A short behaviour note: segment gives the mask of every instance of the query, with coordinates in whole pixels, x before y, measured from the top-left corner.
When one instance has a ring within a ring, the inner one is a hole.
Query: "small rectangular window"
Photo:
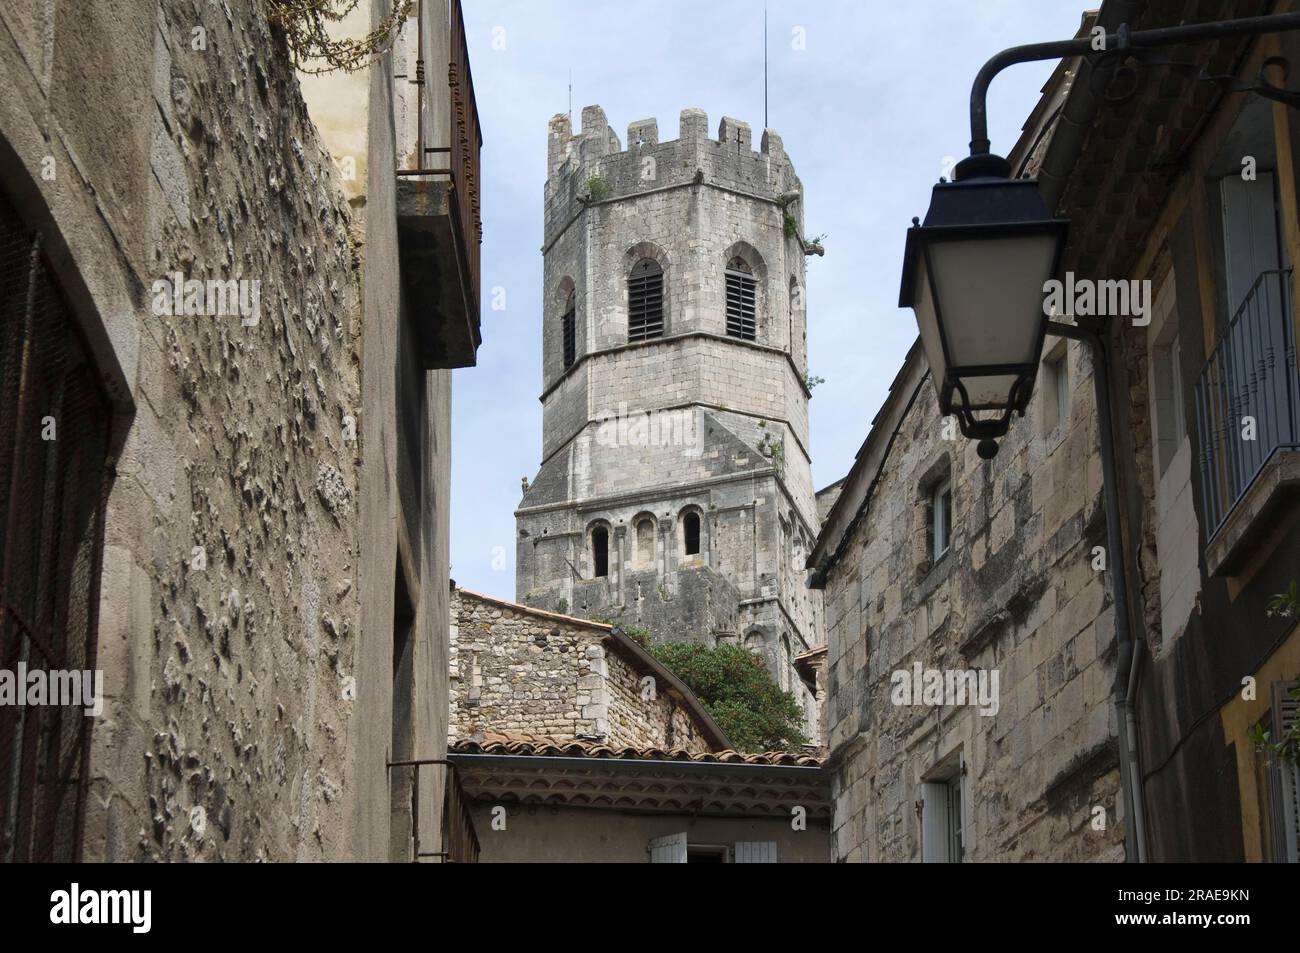
[[[944,480],[935,487],[931,494],[929,509],[929,521],[928,534],[930,542],[930,555],[932,563],[946,554],[951,544],[952,512],[952,497],[950,481]]]
[[[1043,361],[1041,397],[1043,409],[1043,437],[1049,436],[1054,433],[1063,421],[1068,421],[1069,416],[1071,384],[1069,374],[1068,351],[1063,340]]]
[[[952,775],[921,784],[921,845],[922,861],[928,863],[958,863],[963,862],[965,851],[964,796],[964,766],[956,766]]]
[[[602,527],[598,527],[592,530],[591,537],[594,577],[604,577],[608,575],[608,555],[609,551],[608,530]]]

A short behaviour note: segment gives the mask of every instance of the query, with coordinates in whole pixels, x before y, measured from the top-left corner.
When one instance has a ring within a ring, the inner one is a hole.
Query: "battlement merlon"
[[[573,215],[590,196],[589,181],[599,178],[604,186],[596,200],[624,197],[672,185],[694,182],[702,172],[704,181],[774,200],[801,188],[780,136],[773,129],[764,130],[758,151],[753,148],[751,125],[737,119],[723,116],[715,136],[710,135],[707,113],[694,107],[681,110],[678,139],[660,142],[656,118],[639,119],[628,124],[626,151],[601,107],[593,104],[582,109],[580,133],[574,134],[570,115],[558,114],[549,121],[548,148],[548,175],[545,194],[548,221]]]

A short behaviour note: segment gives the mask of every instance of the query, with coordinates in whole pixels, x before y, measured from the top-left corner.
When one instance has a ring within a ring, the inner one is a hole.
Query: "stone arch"
[[[772,334],[767,289],[768,269],[764,258],[752,244],[742,240],[733,243],[725,250],[721,260],[723,268],[724,299],[731,303],[732,282],[728,280],[727,275],[747,275],[752,278],[754,299],[753,306],[755,328],[752,337],[745,335],[743,339],[771,342]]]
[[[695,557],[702,558],[707,551],[707,543],[706,522],[702,508],[695,504],[688,504],[679,510],[678,519],[679,528],[678,541],[681,555],[686,558]]]
[[[631,246],[624,255],[623,270],[623,306],[627,321],[628,340],[632,342],[662,337],[669,333],[672,311],[672,281],[671,262],[666,252],[654,242],[644,241]],[[646,319],[644,309],[633,299],[646,300],[637,291],[645,289],[645,279],[653,279],[658,276],[658,314]]]

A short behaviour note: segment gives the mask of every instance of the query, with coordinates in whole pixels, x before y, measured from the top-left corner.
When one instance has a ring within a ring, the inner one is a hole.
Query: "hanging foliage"
[[[330,25],[339,23],[356,9],[361,0],[268,0],[270,22],[284,32],[296,68],[304,73],[317,74],[338,71],[353,72],[363,68],[391,46],[400,25],[410,14],[416,0],[395,0],[393,8],[377,27],[364,37],[355,39],[334,39],[329,32]]]

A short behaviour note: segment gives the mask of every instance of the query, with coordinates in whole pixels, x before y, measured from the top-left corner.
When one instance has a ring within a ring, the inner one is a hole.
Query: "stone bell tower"
[[[802,698],[808,693],[791,659],[822,643],[820,595],[806,588],[802,566],[818,528],[809,456],[805,283],[805,256],[821,249],[804,241],[802,186],[776,132],[767,130],[756,152],[749,125],[724,117],[714,138],[702,110],[683,110],[677,139],[661,143],[655,119],[632,122],[624,150],[600,106],[583,109],[581,133],[574,135],[568,115],[550,121],[545,207],[542,386],[544,413],[543,460],[517,511],[517,599],[537,607],[646,627],[657,640],[742,643],[763,653],[779,682]]]

